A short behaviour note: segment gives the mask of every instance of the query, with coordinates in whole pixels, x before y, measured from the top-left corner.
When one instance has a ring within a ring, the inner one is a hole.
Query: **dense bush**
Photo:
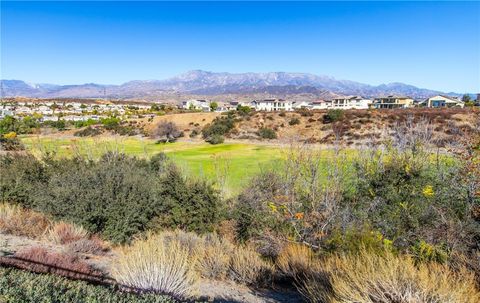
[[[300,119],[298,118],[293,118],[289,121],[289,125],[291,125],[291,126],[300,124]]]
[[[333,156],[325,157],[318,151],[299,147],[288,153],[280,167],[263,172],[250,183],[238,197],[235,210],[237,235],[239,239],[260,241],[274,257],[278,252],[278,246],[275,241],[293,241],[305,244],[325,252],[352,252],[367,247],[378,252],[386,249],[412,254],[418,262],[448,262],[453,252],[473,256],[479,251],[478,242],[480,238],[480,222],[477,215],[480,203],[479,188],[480,171],[473,156],[475,149],[468,153],[465,160],[453,155],[433,157],[431,152],[424,145],[430,136],[428,131],[422,132],[418,129],[407,127],[403,130],[397,130],[393,141],[380,148],[364,150],[356,156],[347,160],[345,152],[340,151]]]
[[[217,139],[228,134],[234,127],[235,123],[234,114],[229,112],[227,116],[216,117],[212,122],[213,123],[208,124],[203,128],[202,133],[204,139],[208,142],[214,144],[218,144],[211,141],[219,141],[210,139],[216,135]]]
[[[114,130],[119,126],[121,121],[120,118],[112,117],[107,117],[109,118],[104,118],[100,120],[101,124],[108,130]]]
[[[40,128],[39,116],[27,116],[22,119],[18,119],[11,116],[6,116],[0,120],[0,135],[2,135],[10,132],[14,132],[18,134],[23,134],[32,133],[36,129]]]
[[[28,273],[20,270],[0,268],[0,302],[14,303],[59,302],[66,303],[89,302],[134,303],[132,302],[145,303],[157,303],[178,302],[165,295],[142,294],[124,293],[111,286],[96,286],[80,281],[74,281],[54,275]]]
[[[95,136],[99,135],[103,133],[103,131],[101,128],[88,126],[88,127],[85,128],[74,133],[74,136],[83,137],[91,136]]]
[[[66,121],[61,119],[60,120],[54,121],[45,121],[43,124],[43,126],[47,126],[58,129],[59,130],[65,130],[67,125]]]
[[[239,114],[239,115],[243,116],[247,116],[252,112],[252,108],[248,106],[243,106],[239,104],[237,107],[237,111]]]
[[[15,151],[24,150],[25,148],[24,146],[18,138],[16,133],[14,132],[10,132],[2,135],[0,133],[0,151],[4,150],[5,151]]]
[[[211,144],[219,144],[223,143],[225,139],[224,136],[218,134],[214,134],[210,136],[206,138],[205,137],[205,141]]]
[[[326,123],[330,123],[342,120],[344,117],[344,110],[340,109],[329,109],[325,115],[323,117],[323,122]]]
[[[75,121],[74,124],[75,127],[78,128],[86,127],[94,125],[99,123],[99,121],[92,119],[88,119],[84,121]]]
[[[47,213],[57,219],[79,224],[92,233],[100,233],[106,238],[115,242],[127,242],[133,236],[147,229],[158,229],[168,227],[177,227],[202,233],[213,230],[219,216],[220,208],[219,197],[211,186],[202,181],[186,180],[174,166],[168,162],[163,154],[155,156],[150,160],[143,160],[121,154],[107,153],[97,161],[89,161],[80,158],[66,159],[47,159],[42,162],[29,155],[4,156],[0,157],[0,196],[3,201],[9,201]]]
[[[258,134],[261,138],[266,139],[276,139],[277,137],[277,135],[273,129],[269,128],[266,128],[264,127],[259,129]]]

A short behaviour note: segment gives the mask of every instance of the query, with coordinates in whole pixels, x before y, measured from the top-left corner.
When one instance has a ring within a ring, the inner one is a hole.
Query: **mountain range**
[[[199,70],[194,70],[165,80],[138,80],[130,81],[120,85],[106,85],[91,83],[76,85],[34,84],[18,80],[1,80],[2,96],[7,97],[21,96],[26,97],[49,98],[102,98],[102,97],[123,99],[136,98],[152,99],[165,97],[175,99],[175,97],[191,95],[199,96],[240,95],[244,96],[255,95],[282,97],[303,94],[315,98],[330,98],[337,95],[360,95],[364,97],[373,97],[392,94],[407,95],[416,98],[423,98],[440,93],[455,96],[460,96],[456,93],[446,93],[417,87],[401,83],[382,84],[375,86],[347,80],[338,80],[332,77],[303,73],[271,72],[267,73],[218,73]]]

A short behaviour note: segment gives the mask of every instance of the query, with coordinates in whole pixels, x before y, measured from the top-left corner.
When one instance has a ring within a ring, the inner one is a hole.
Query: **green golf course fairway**
[[[140,157],[148,157],[161,152],[165,153],[183,170],[190,176],[205,178],[218,184],[223,190],[225,194],[230,195],[237,193],[245,186],[252,177],[263,169],[270,167],[282,158],[282,152],[280,147],[240,143],[212,145],[202,142],[179,142],[164,144],[158,144],[153,140],[145,138],[131,137],[98,137],[94,138],[58,137],[51,136],[22,136],[21,140],[32,153],[38,156],[48,153],[53,153],[58,157],[70,157],[74,155],[80,155],[95,159],[107,151],[116,151]]]

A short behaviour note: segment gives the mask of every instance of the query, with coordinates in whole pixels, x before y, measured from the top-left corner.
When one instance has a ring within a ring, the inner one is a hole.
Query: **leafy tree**
[[[218,103],[215,102],[211,102],[210,105],[210,109],[212,112],[216,111],[216,110],[218,107]]]
[[[237,107],[237,111],[240,115],[245,116],[249,115],[251,113],[252,109],[251,107],[247,106],[243,106],[239,104]]]
[[[465,93],[462,97],[462,101],[464,102],[468,102],[472,100],[471,99],[470,95],[466,94]]]
[[[178,128],[175,123],[171,122],[162,122],[157,125],[157,126],[153,133],[153,136],[158,139],[162,141],[167,143],[169,142],[173,142],[178,138],[182,136],[182,133]]]
[[[120,124],[120,119],[115,117],[107,117],[109,118],[104,118],[100,120],[104,127],[108,130],[115,130]]]

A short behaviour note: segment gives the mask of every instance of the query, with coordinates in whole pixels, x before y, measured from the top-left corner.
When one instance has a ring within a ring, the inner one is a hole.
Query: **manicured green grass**
[[[52,136],[26,136],[21,138],[27,149],[38,155],[44,154],[48,152],[53,153],[59,157],[69,157],[77,154],[95,158],[108,151],[117,151],[141,157],[149,157],[160,152],[164,152],[182,169],[191,176],[203,177],[216,183],[228,195],[238,193],[248,182],[252,176],[278,162],[282,157],[281,148],[263,145],[245,144],[229,144],[211,145],[207,143],[178,142],[166,144],[158,144],[153,140],[144,138],[128,137],[71,138],[56,138]]]

